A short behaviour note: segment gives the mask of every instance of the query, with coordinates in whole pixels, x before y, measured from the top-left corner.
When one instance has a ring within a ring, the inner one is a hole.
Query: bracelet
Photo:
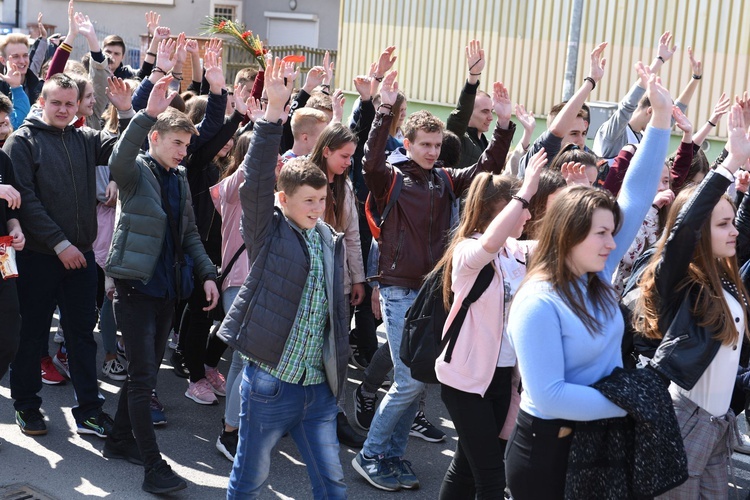
[[[379,77],[377,76],[373,76],[373,79],[379,82],[382,82],[384,78],[383,76]]]
[[[469,75],[474,76],[481,76],[482,73],[473,73],[469,72]]]
[[[147,51],[146,54],[148,56],[153,56],[155,59],[157,56],[157,54],[149,51]]]
[[[328,84],[321,84],[320,87],[330,89],[330,85]]]
[[[663,63],[665,63],[666,62],[664,58],[662,56],[658,55],[657,58],[658,59]]]
[[[380,104],[377,111],[379,113],[386,116],[393,116],[392,107],[392,105],[388,104]],[[381,112],[381,108],[384,108],[388,110],[388,113]]]
[[[710,126],[714,127],[718,126],[710,120],[707,120],[707,122]]]
[[[652,204],[652,208],[656,209],[657,211],[660,210],[660,207],[655,204]]]
[[[702,78],[702,75],[700,75],[692,74],[692,79],[699,80]]]
[[[587,81],[591,83],[592,87],[592,91],[596,88],[596,84],[595,80],[591,77],[588,76],[584,78],[584,81]]]
[[[517,195],[513,195],[512,197],[511,195],[511,199],[519,201],[522,205],[524,209],[528,209],[529,205],[529,201]]]
[[[176,75],[181,75],[184,73],[180,72],[176,72],[172,71],[171,73],[173,76]]]
[[[157,66],[154,66],[153,70],[152,68],[152,73],[157,72],[159,72],[165,75],[167,74],[165,71]]]
[[[173,79],[178,81],[182,81],[185,79],[182,77],[173,76],[176,74],[172,73]]]

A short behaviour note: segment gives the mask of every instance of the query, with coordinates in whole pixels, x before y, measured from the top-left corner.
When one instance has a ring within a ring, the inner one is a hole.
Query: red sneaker
[[[58,370],[65,378],[70,379],[70,374],[68,362],[68,356],[64,344],[62,344],[59,349],[53,360],[54,365]]]
[[[41,370],[42,382],[49,385],[57,385],[65,383],[65,378],[61,375],[55,367],[52,359],[50,356],[46,356],[41,359]]]

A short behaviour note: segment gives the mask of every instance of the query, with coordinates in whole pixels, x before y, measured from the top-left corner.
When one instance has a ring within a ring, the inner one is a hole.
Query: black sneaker
[[[174,350],[170,358],[174,373],[179,377],[184,378],[189,378],[190,374],[185,362],[184,357],[182,352],[178,350]]]
[[[228,460],[233,461],[235,456],[238,442],[238,429],[231,431],[223,430],[216,442],[216,447]]]
[[[142,466],[143,462],[135,439],[129,439],[115,440],[111,436],[106,439],[102,452],[102,454],[105,458],[112,459],[123,459],[133,464]]]
[[[42,413],[37,409],[16,411],[16,422],[20,428],[23,434],[34,436],[43,435],[47,434],[47,428]]]
[[[362,448],[366,438],[356,432],[349,423],[347,416],[343,411],[339,411],[337,415],[337,436],[340,443],[350,448]]]
[[[102,438],[106,438],[111,433],[114,423],[111,417],[106,413],[102,411],[98,415],[90,417],[83,421],[77,423],[77,430],[78,434],[92,434]]]
[[[391,461],[395,476],[402,489],[419,489],[420,485],[419,481],[411,468],[411,462],[394,456]]]
[[[369,362],[366,357],[361,354],[358,347],[353,346],[352,353],[350,357],[350,365],[354,366],[357,369],[361,370],[365,370],[369,366]]]
[[[365,479],[373,486],[379,489],[387,491],[399,491],[402,487],[396,477],[396,472],[391,461],[381,456],[370,458],[366,458],[361,450],[352,461],[353,468]]]
[[[446,435],[427,420],[424,412],[419,411],[416,416],[410,430],[410,436],[418,437],[429,442],[440,442],[444,440]]]
[[[171,467],[163,459],[156,464],[146,470],[142,487],[144,491],[156,494],[165,494],[181,490],[187,487],[186,481],[172,471]]]
[[[363,394],[363,384],[360,384],[354,393],[355,419],[354,419],[357,426],[366,431],[368,431],[374,417],[377,405],[377,396],[370,397]]]

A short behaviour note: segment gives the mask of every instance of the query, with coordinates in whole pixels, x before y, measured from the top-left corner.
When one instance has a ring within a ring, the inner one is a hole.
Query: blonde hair
[[[328,123],[328,118],[324,112],[314,108],[303,107],[295,111],[291,119],[291,127],[292,133],[295,139],[299,138],[303,134],[311,134],[316,126]]]

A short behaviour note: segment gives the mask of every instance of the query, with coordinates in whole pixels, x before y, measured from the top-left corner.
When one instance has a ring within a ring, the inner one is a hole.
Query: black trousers
[[[546,420],[534,417],[520,409],[517,419],[516,425],[511,435],[505,455],[506,476],[509,489],[514,500],[546,500],[563,499],[564,495],[569,450],[573,435],[573,423],[565,420]]]
[[[506,418],[511,398],[512,382],[512,367],[501,367],[496,369],[491,382],[484,396],[459,390],[446,385],[441,385],[441,396],[452,419],[459,438],[453,459],[445,475],[440,493],[440,500],[465,499],[504,499],[505,484],[503,455],[505,450],[505,443],[499,437]]]
[[[0,381],[7,371],[9,366],[15,357],[18,350],[20,337],[21,320],[17,290],[16,285],[16,278],[6,280],[0,280]]]

